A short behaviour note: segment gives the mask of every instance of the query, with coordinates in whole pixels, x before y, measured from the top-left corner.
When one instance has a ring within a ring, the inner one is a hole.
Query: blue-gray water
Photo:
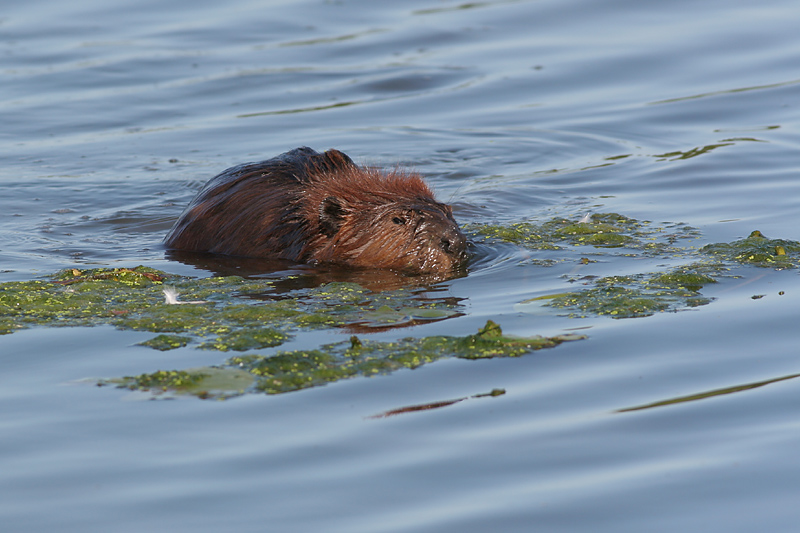
[[[703,232],[698,245],[741,238],[757,228],[770,237],[800,240],[797,218],[800,211],[800,9],[792,0],[648,2],[577,0],[458,2],[439,0],[403,1],[57,2],[4,2],[0,19],[0,281],[31,279],[70,266],[149,266],[202,277],[209,272],[166,260],[159,241],[186,203],[208,178],[230,165],[274,156],[297,146],[341,149],[362,163],[392,166],[401,162],[423,173],[460,222],[504,222],[612,211],[639,219],[688,223]],[[152,334],[97,328],[35,328],[0,337],[0,528],[5,532],[273,531],[380,532],[552,531],[631,532],[796,530],[800,485],[798,381],[792,379],[692,402],[620,414],[618,409],[798,374],[798,272],[744,267],[702,293],[716,300],[696,309],[626,320],[527,312],[520,301],[567,288],[568,266],[543,267],[521,254],[501,254],[442,287],[465,301],[466,316],[376,336],[380,338],[472,333],[490,318],[518,336],[582,331],[590,338],[518,358],[480,361],[448,360],[376,378],[360,378],[280,396],[253,394],[227,401],[138,401],[119,389],[89,387],[80,379],[222,363],[224,355],[190,348],[163,353],[134,345]],[[487,392],[502,387],[507,394],[384,419],[368,418],[386,410]],[[606,261],[590,266],[592,276],[645,272],[660,265]],[[332,332],[295,340],[313,346],[342,336]]]

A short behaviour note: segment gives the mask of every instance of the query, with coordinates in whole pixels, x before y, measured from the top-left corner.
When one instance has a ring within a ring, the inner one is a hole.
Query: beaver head
[[[465,262],[467,241],[454,219],[450,206],[436,201],[431,191],[418,174],[395,171],[387,173],[354,165],[331,173],[316,174],[303,190],[302,201],[303,216],[311,223],[311,234],[306,249],[312,261],[338,263],[362,267],[383,268],[409,272],[428,273],[448,272]]]

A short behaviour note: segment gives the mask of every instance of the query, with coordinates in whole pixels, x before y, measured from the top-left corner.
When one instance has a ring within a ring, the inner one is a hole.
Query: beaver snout
[[[441,238],[440,244],[442,251],[446,254],[459,258],[464,257],[466,253],[466,248],[467,242],[465,237],[456,227],[447,231]]]

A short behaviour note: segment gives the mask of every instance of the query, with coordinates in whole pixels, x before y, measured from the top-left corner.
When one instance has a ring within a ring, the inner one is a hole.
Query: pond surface
[[[467,228],[579,219],[588,213],[618,213],[666,233],[681,223],[694,229],[683,253],[648,255],[586,245],[565,253],[483,241],[467,276],[427,286],[429,296],[459,303],[451,318],[357,333],[364,342],[473,334],[491,320],[512,336],[584,334],[587,338],[517,357],[475,360],[447,357],[422,366],[278,394],[252,392],[220,402],[188,396],[161,402],[146,393],[94,385],[98,379],[224,364],[229,354],[190,345],[165,352],[137,345],[155,334],[112,327],[35,327],[0,336],[0,522],[8,532],[271,531],[381,532],[550,531],[793,531],[798,520],[800,419],[797,413],[799,269],[724,262],[724,275],[698,291],[706,302],[628,318],[542,306],[535,298],[588,288],[596,278],[660,273],[699,260],[701,246],[744,239],[755,229],[772,239],[800,240],[800,73],[800,11],[792,0],[650,2],[570,0],[460,2],[428,0],[382,3],[358,1],[34,1],[4,6],[0,19],[0,283],[41,279],[63,269],[150,267],[199,280],[221,273],[218,267],[167,258],[160,241],[189,200],[211,176],[237,163],[266,159],[296,147],[336,148],[367,165],[405,165],[421,173]],[[348,340],[352,331],[326,328],[297,332],[284,346],[250,351],[262,355]],[[261,273],[230,263],[225,270],[311,289],[319,272],[298,265]]]

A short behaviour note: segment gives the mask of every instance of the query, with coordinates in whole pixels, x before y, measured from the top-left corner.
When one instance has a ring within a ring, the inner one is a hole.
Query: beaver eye
[[[394,217],[392,220],[393,223],[398,225],[402,225],[405,224],[406,220],[400,217]]]

